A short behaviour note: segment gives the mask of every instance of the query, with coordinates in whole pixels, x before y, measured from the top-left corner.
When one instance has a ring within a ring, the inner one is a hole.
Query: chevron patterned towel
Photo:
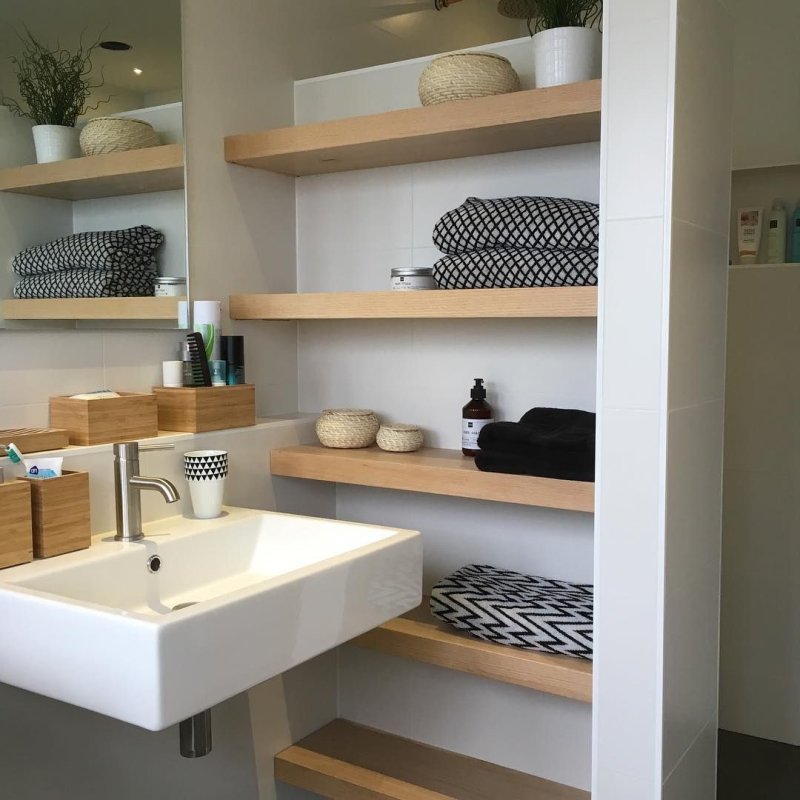
[[[432,590],[430,604],[432,614],[447,624],[486,641],[549,653],[591,660],[593,651],[593,586],[526,575],[485,565],[467,565],[440,581]]]

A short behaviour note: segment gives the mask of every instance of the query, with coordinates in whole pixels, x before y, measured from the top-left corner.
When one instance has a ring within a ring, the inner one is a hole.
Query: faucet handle
[[[121,442],[114,443],[113,447],[113,451],[116,458],[124,460],[133,460],[138,459],[139,452],[145,452],[155,450],[160,450],[175,449],[174,443],[158,443],[141,445],[136,441]]]
[[[143,452],[161,450],[175,450],[175,443],[155,443],[151,444],[139,445],[139,452]]]

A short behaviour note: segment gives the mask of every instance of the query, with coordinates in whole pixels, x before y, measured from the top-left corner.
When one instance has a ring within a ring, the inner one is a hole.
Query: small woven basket
[[[383,424],[379,429],[376,437],[378,446],[383,450],[394,452],[411,452],[421,449],[423,442],[423,434],[418,426],[405,424]]]
[[[419,96],[423,107],[449,101],[520,91],[520,79],[508,59],[491,53],[467,52],[441,56],[433,59],[421,76],[419,82]]]
[[[160,144],[160,140],[158,135],[150,124],[144,121],[135,119],[108,117],[98,117],[89,121],[81,131],[80,136],[80,144],[83,155],[87,156],[152,147]]]
[[[324,411],[316,423],[316,432],[321,444],[326,447],[334,448],[351,449],[368,447],[374,444],[380,424],[377,415],[372,411],[364,409],[331,409]]]

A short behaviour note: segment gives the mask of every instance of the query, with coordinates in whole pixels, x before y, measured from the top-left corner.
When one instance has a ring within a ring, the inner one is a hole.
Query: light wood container
[[[30,486],[32,505],[33,537],[33,555],[37,558],[46,558],[88,548],[91,543],[89,476],[87,472],[73,472],[65,470],[61,477],[42,479],[25,479]]]
[[[31,490],[27,482],[18,480],[0,484],[0,555],[0,569],[29,562],[33,559],[32,540],[32,523]]]
[[[120,398],[81,400],[68,397],[54,397],[50,399],[50,425],[68,430],[70,445],[90,445],[155,437],[158,433],[158,416],[155,394],[124,393],[120,392]]]
[[[247,384],[232,386],[181,388],[154,387],[158,410],[158,426],[160,430],[187,432],[203,432],[255,425],[255,386]]]

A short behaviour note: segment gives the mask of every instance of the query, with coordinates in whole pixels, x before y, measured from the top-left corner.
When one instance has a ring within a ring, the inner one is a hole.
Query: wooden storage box
[[[90,445],[155,437],[158,433],[158,415],[155,396],[151,394],[121,393],[119,398],[80,400],[67,397],[54,397],[50,399],[50,425],[68,430],[70,445]]]
[[[33,559],[32,542],[32,523],[31,490],[26,481],[17,480],[0,484],[0,569],[29,562]]]
[[[253,426],[255,422],[255,386],[247,384],[233,386],[182,388],[154,388],[158,409],[158,426],[160,430],[188,432],[202,432],[241,427]]]
[[[64,470],[62,476],[54,478],[38,479],[30,478],[24,479],[30,486],[32,504],[33,540],[33,555],[37,558],[45,558],[87,548],[91,543],[89,476],[87,472],[73,472]]]

